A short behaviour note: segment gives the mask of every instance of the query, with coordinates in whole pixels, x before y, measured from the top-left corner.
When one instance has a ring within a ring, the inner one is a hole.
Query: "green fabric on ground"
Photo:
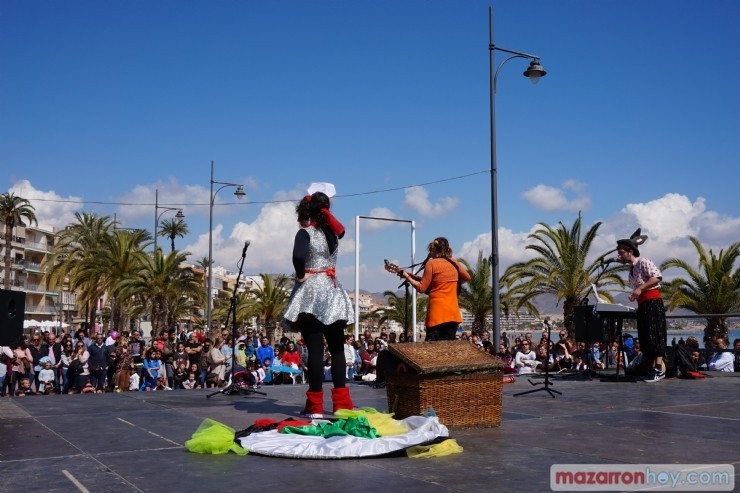
[[[311,436],[323,436],[325,439],[333,436],[345,436],[350,435],[358,437],[371,439],[379,437],[376,431],[363,416],[357,418],[341,419],[333,422],[319,423],[313,426],[293,427],[282,428],[281,433],[306,435]]]

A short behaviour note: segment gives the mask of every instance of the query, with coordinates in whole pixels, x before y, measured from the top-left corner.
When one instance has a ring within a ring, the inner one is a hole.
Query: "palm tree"
[[[668,310],[682,308],[697,314],[718,314],[737,313],[740,309],[740,269],[734,265],[740,254],[740,242],[733,243],[728,249],[715,254],[711,249],[707,252],[698,239],[692,236],[689,239],[697,251],[699,258],[697,268],[693,267],[683,260],[676,258],[669,258],[660,265],[661,270],[676,268],[683,270],[686,274],[686,278],[678,278],[664,283]],[[714,337],[728,339],[728,329],[725,316],[707,317],[704,340],[706,347],[711,347]]]
[[[236,294],[236,323],[238,326],[242,326],[250,319],[256,315],[256,302],[251,296],[249,290]],[[231,299],[228,303],[221,303],[212,310],[212,318],[215,320],[221,320],[233,316],[229,313],[231,309]],[[234,318],[230,320],[234,323]]]
[[[168,318],[172,310],[171,300],[185,297],[201,304],[204,300],[204,294],[198,281],[194,276],[191,268],[181,266],[187,258],[190,252],[173,252],[166,256],[162,255],[161,250],[156,252],[154,256],[145,256],[142,267],[134,274],[126,278],[121,279],[113,288],[123,297],[136,299],[140,310],[147,310],[151,313],[152,328],[155,334],[167,328]]]
[[[9,192],[4,194],[0,195],[0,221],[2,221],[5,227],[4,234],[4,243],[5,249],[3,263],[4,261],[4,285],[5,289],[10,289],[11,285],[11,271],[12,263],[11,254],[13,233],[13,229],[17,226],[24,226],[28,223],[38,224],[35,214],[35,209],[28,200]]]
[[[166,219],[162,222],[160,230],[156,235],[163,237],[168,237],[171,242],[171,251],[175,251],[175,237],[183,237],[190,232],[186,223],[182,218],[174,217],[176,218]]]
[[[488,330],[487,317],[493,311],[492,300],[492,288],[490,283],[491,275],[491,259],[483,257],[482,251],[479,251],[476,267],[472,268],[468,262],[464,259],[458,259],[465,267],[471,276],[471,280],[467,283],[463,284],[460,291],[459,300],[460,307],[469,312],[473,317],[473,322],[471,328],[471,333],[479,335]]]
[[[376,309],[372,313],[378,317],[378,324],[381,326],[390,320],[398,323],[404,327],[404,333],[407,337],[411,337],[410,331],[414,329],[411,327],[412,301],[412,297],[404,295],[399,297],[395,292],[388,290],[383,293],[387,300],[387,306]],[[426,309],[428,301],[428,297],[424,296],[416,296],[417,319],[426,319]]]
[[[147,231],[138,229],[136,230],[113,230],[110,234],[102,236],[100,245],[95,255],[84,258],[77,266],[75,274],[79,279],[91,280],[97,287],[101,293],[107,293],[111,302],[112,311],[111,316],[111,327],[119,328],[125,326],[123,318],[128,316],[126,309],[132,302],[120,296],[116,286],[121,279],[125,279],[137,273],[143,266],[147,255],[144,251],[144,245],[147,245],[151,237]]]
[[[601,224],[597,222],[582,236],[582,218],[580,213],[571,228],[567,229],[560,221],[556,229],[544,223],[539,223],[538,229],[528,237],[535,242],[525,248],[534,251],[537,255],[528,261],[511,265],[502,276],[502,282],[518,296],[517,310],[522,304],[544,294],[554,295],[558,301],[563,300],[564,323],[569,335],[573,336],[575,332],[575,324],[574,317],[575,309],[587,295],[592,284],[596,284],[600,287],[618,286],[624,288],[625,282],[618,273],[625,270],[626,266],[611,264],[605,267],[601,274],[597,273],[602,264],[599,258],[591,262],[587,261],[593,241]],[[606,289],[600,292],[607,301],[612,301],[611,295]]]
[[[380,320],[381,316],[378,312],[378,309],[371,312],[361,313],[359,317],[359,320],[365,323],[365,327],[372,329],[380,327]]]
[[[101,253],[106,238],[111,234],[114,224],[109,216],[100,216],[95,213],[75,213],[76,222],[62,230],[59,238],[44,262],[46,269],[45,277],[50,289],[62,284],[68,277],[71,290],[76,290],[79,294],[78,298],[86,310],[89,327],[95,322],[98,299],[106,292],[101,287],[96,276],[88,272],[84,275],[79,274],[81,267],[94,262]]]
[[[273,277],[267,274],[261,273],[262,285],[250,290],[250,294],[254,297],[254,312],[257,317],[262,319],[267,337],[274,343],[278,324],[287,306],[290,294],[288,289],[289,279],[287,275],[281,274]]]

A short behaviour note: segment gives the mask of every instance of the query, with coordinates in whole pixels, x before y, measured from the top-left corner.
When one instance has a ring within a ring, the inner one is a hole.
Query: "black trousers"
[[[343,388],[346,384],[346,362],[344,352],[344,332],[347,325],[343,320],[330,325],[324,325],[311,315],[301,316],[298,322],[300,327],[301,335],[308,350],[308,358],[307,367],[309,391],[319,391],[323,388],[324,372],[324,340],[325,338],[331,357],[331,372],[334,388]]]

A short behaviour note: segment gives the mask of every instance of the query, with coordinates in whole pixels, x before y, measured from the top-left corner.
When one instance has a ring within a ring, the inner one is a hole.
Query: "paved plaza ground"
[[[264,388],[266,395],[217,395],[207,399],[208,390],[0,398],[0,492],[263,492],[267,493],[318,492],[533,492],[550,491],[550,468],[552,464],[692,463],[733,464],[740,473],[740,374],[715,375],[703,380],[668,379],[652,385],[644,382],[605,382],[598,379],[554,377],[552,388],[563,393],[553,398],[545,391],[517,396],[513,394],[536,388],[525,377],[504,386],[502,427],[450,431],[464,450],[462,454],[432,459],[387,458],[340,460],[298,460],[253,456],[190,454],[183,446],[205,417],[212,418],[240,431],[264,416],[279,419],[296,415],[303,406],[305,385],[283,385]],[[350,389],[356,405],[387,409],[386,391],[355,383]]]

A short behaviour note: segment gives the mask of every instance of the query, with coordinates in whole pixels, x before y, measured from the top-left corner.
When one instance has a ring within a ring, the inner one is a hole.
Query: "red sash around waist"
[[[654,288],[646,291],[643,291],[637,299],[638,305],[646,301],[654,299],[660,299],[661,297],[660,288]]]
[[[331,267],[330,268],[324,269],[306,269],[305,272],[310,273],[325,273],[328,277],[332,279],[335,287],[336,287],[336,273],[335,268]]]

